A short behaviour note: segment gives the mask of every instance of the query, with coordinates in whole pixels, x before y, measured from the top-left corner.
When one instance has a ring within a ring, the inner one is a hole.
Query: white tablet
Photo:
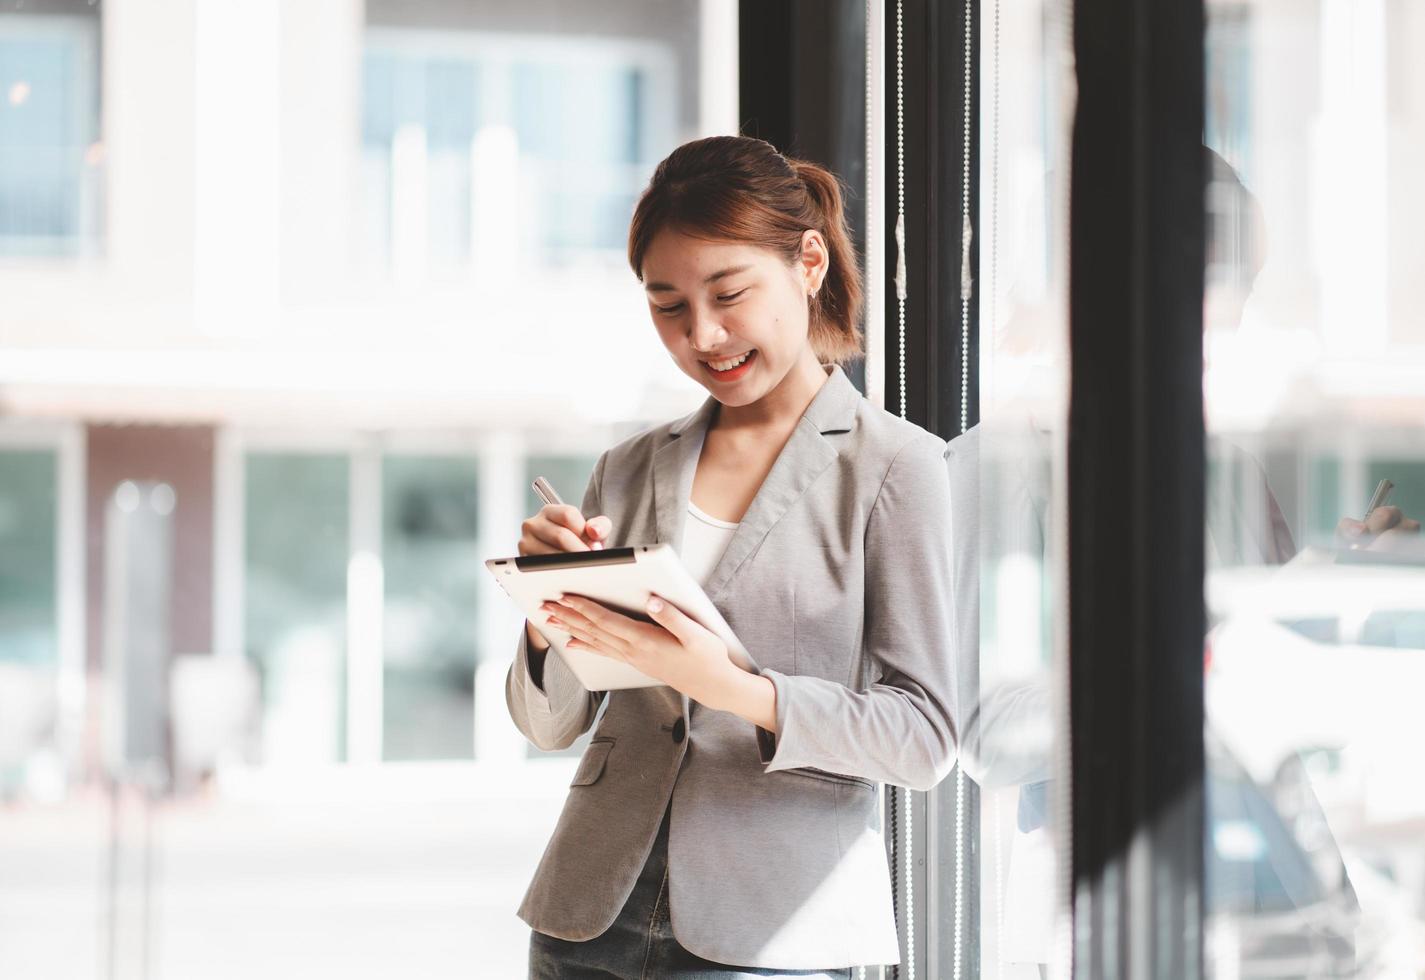
[[[486,560],[486,567],[589,691],[598,691],[657,686],[662,684],[623,662],[585,650],[564,648],[568,634],[546,627],[548,617],[539,606],[565,593],[584,595],[641,622],[653,622],[644,610],[651,595],[656,593],[726,642],[731,660],[748,672],[757,672],[756,664],[671,545],[665,543],[602,550]]]

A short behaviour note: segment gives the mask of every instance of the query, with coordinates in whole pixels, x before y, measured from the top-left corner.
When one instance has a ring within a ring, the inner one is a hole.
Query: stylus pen
[[[1395,485],[1388,479],[1381,479],[1368,505],[1363,521],[1368,519],[1374,510],[1386,504]]]
[[[532,485],[535,492],[547,505],[560,506],[564,503],[552,486],[543,476],[537,476]],[[604,545],[600,542],[593,542],[590,550],[602,550]]]

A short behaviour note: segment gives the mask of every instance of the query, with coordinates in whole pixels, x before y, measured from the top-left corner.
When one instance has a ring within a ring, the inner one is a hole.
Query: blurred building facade
[[[9,789],[51,794],[92,772],[103,758],[106,649],[122,643],[106,620],[106,510],[119,489],[167,487],[173,574],[167,645],[197,706],[212,686],[238,697],[229,667],[245,664],[257,690],[253,730],[202,757],[254,765],[525,757],[503,708],[503,665],[519,623],[485,581],[483,558],[513,552],[521,520],[538,507],[528,482],[540,472],[577,503],[598,451],[622,434],[694,407],[702,395],[662,354],[623,249],[630,211],[655,162],[683,140],[736,129],[736,5],[718,0],[597,4],[392,2],[93,4],[66,0],[0,16],[0,523],[0,660],[34,717],[1,764]],[[172,718],[173,739],[211,741],[200,709]],[[224,662],[205,682],[202,659]]]

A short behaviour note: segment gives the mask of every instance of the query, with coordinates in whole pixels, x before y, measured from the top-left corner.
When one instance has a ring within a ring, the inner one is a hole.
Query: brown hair
[[[682,144],[659,164],[636,207],[629,232],[628,258],[635,275],[642,281],[642,261],[653,238],[662,230],[673,229],[695,237],[763,246],[779,253],[790,264],[799,259],[803,232],[814,229],[823,235],[829,255],[829,270],[814,299],[810,300],[809,340],[820,362],[842,364],[863,354],[859,320],[862,298],[857,259],[846,228],[841,185],[832,173],[812,162],[785,157],[764,140],[743,136],[714,136]]]

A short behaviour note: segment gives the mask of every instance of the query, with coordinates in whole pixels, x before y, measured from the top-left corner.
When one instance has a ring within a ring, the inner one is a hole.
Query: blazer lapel
[[[653,462],[653,491],[655,542],[671,544],[681,552],[682,531],[693,480],[708,426],[719,404],[710,395],[700,408],[676,422],[669,430],[669,439],[655,451]]]
[[[828,378],[810,403],[778,455],[706,583],[705,590],[714,601],[725,592],[743,562],[757,550],[769,532],[838,457],[837,447],[824,436],[828,433],[850,431],[861,396],[839,366],[827,368]],[[698,457],[694,456],[681,506],[685,510]]]
[[[743,561],[755,552],[767,534],[836,458],[839,452],[824,434],[851,430],[861,395],[838,365],[828,368],[828,379],[806,409],[763,482],[704,588],[714,600],[725,590]],[[718,402],[710,395],[699,409],[675,423],[669,430],[669,440],[656,450],[653,461],[653,487],[656,539],[681,549],[682,533],[695,472],[708,429],[716,414]]]
[[[715,600],[722,594],[744,560],[754,552],[769,532],[838,455],[837,450],[804,415],[779,454],[739,524],[705,586],[707,594]]]

